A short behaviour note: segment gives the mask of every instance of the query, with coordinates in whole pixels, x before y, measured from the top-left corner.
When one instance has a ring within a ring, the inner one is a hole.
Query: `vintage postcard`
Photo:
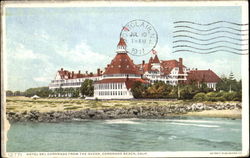
[[[2,16],[1,89],[1,117],[2,125],[1,140],[3,157],[138,157],[236,157],[249,155],[249,48],[249,36],[248,5],[247,1],[146,1],[93,1],[47,2],[1,2]]]

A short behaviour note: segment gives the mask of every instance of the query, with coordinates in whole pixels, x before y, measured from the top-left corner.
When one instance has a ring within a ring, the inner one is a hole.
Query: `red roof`
[[[113,60],[112,59],[111,64],[107,65],[106,70],[104,73],[105,74],[134,74],[139,75],[141,74],[134,63],[133,62],[130,58],[127,53],[117,53],[117,54]]]
[[[104,79],[96,82],[96,84],[111,83],[125,83],[128,90],[129,89],[133,86],[133,84],[136,82],[141,82],[146,84],[149,83],[149,82],[143,79],[139,78],[128,78],[130,79],[124,78],[118,78],[114,79]]]
[[[188,75],[187,78],[187,83],[191,83],[192,81],[199,82],[207,82],[205,83],[212,82],[219,82],[221,79],[211,70],[191,70]]]
[[[153,62],[153,58],[151,57],[150,56],[149,63],[152,63]]]
[[[182,60],[178,62],[177,60],[162,60],[160,63],[161,68],[161,72],[165,73],[163,74],[165,75],[170,74],[173,68],[178,67],[180,69],[179,74],[183,74],[184,73],[182,69],[186,67],[182,64]],[[138,71],[139,70],[143,72],[150,71],[159,71],[157,70],[153,70],[152,68],[152,64],[154,59],[152,57],[149,59],[149,63],[141,64],[137,64]],[[156,61],[158,59],[159,61],[158,57],[156,57]]]
[[[64,70],[62,69],[58,71],[59,75],[60,75],[61,79],[75,79],[80,78],[95,77],[99,76],[102,74],[97,75],[99,74],[88,73],[90,74],[84,74],[77,72],[79,73],[69,72],[68,70]]]
[[[157,55],[155,55],[154,60],[153,58],[152,63],[160,63],[159,59]]]
[[[123,38],[121,37],[119,42],[117,46],[126,46],[126,44]]]
[[[161,64],[162,70],[165,75],[168,74],[170,74],[173,68],[178,67],[179,67],[180,71],[181,72],[178,72],[182,74],[183,72],[183,68],[184,68],[186,67],[176,60],[164,60],[166,61],[162,61]]]

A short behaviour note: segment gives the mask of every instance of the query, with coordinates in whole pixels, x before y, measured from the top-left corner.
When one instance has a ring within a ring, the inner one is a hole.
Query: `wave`
[[[189,52],[199,54],[210,54],[218,52],[224,52],[240,55],[248,55],[248,53],[240,53],[232,51],[221,49],[213,51],[207,52],[198,52],[186,49],[181,49],[183,50],[177,50],[172,52],[172,53],[183,52]]]
[[[207,26],[216,24],[220,23],[224,23],[240,26],[248,26],[248,24],[243,24],[227,21],[218,21],[210,23],[202,24],[203,23],[198,23],[190,21],[175,21],[174,24],[179,23],[186,23],[198,25],[203,26]]]
[[[173,36],[173,38],[184,37],[193,39],[201,41],[208,41],[220,38],[226,38],[238,41],[246,41],[249,39],[239,39],[227,36],[219,36],[208,39],[202,39],[193,37],[186,35],[175,35],[177,36]]]
[[[222,33],[226,33],[238,36],[246,36],[249,34],[243,34],[235,33],[228,31],[217,31],[209,33],[200,33],[194,32],[187,30],[180,30],[172,32],[174,33],[178,33],[182,32],[186,33],[184,32],[189,33],[203,36],[204,35],[210,35]]]
[[[185,122],[192,123],[201,123],[216,124],[233,124],[231,122],[219,121],[218,120],[214,121],[202,120],[187,120],[185,119],[181,120],[173,119],[169,119],[167,120],[163,120],[161,121],[168,122],[182,122],[187,123]]]
[[[188,28],[194,30],[203,32],[207,32],[216,30],[221,29],[229,29],[235,31],[241,32],[245,32],[249,30],[243,30],[237,29],[230,27],[217,27],[209,29],[204,30],[202,29],[198,29],[193,27],[182,25],[178,25],[180,26],[174,26],[174,28]]]
[[[221,126],[215,125],[209,125],[201,124],[197,124],[183,123],[176,123],[172,122],[171,124],[178,125],[187,126],[191,126],[204,127],[213,128],[217,128]]]
[[[105,120],[105,123],[108,124],[141,124],[138,122],[132,121],[136,119],[116,119],[114,120]]]
[[[177,138],[178,137],[173,135],[168,138],[168,139],[172,140]]]
[[[230,49],[238,51],[246,51],[249,49],[239,49],[227,46],[217,46],[209,48],[200,48],[194,47],[187,45],[176,45],[178,46],[173,46],[173,48],[177,48],[181,47],[181,48],[185,47],[194,49],[199,50],[210,50],[219,48],[223,48]]]
[[[249,45],[247,44],[236,43],[229,41],[225,40],[217,41],[209,43],[197,43],[192,41],[186,40],[175,40],[177,41],[173,41],[173,43],[184,42],[190,43],[198,45],[211,45],[219,43],[227,43],[241,46],[245,45]]]

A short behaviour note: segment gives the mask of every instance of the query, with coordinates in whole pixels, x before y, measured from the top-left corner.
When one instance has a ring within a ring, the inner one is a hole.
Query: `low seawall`
[[[216,103],[212,104],[198,103],[194,103],[190,104],[178,105],[180,104],[161,106],[137,106],[117,108],[90,109],[90,108],[78,111],[55,111],[47,112],[31,111],[27,112],[27,111],[21,113],[19,112],[7,112],[7,119],[11,122],[30,122],[28,121],[35,122],[55,122],[66,121],[86,119],[108,119],[131,118],[164,118],[168,116],[182,115],[191,112],[197,112],[209,110],[233,110],[242,108],[242,103]]]

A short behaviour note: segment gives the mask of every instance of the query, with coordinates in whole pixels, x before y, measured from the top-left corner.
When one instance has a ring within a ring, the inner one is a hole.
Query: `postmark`
[[[157,32],[151,23],[148,22],[144,20],[138,20],[133,20],[128,22],[122,29],[120,35],[120,37],[124,38],[127,45],[127,51],[132,55],[137,56],[141,56],[145,55],[149,53],[156,47],[158,40],[158,36]]]

